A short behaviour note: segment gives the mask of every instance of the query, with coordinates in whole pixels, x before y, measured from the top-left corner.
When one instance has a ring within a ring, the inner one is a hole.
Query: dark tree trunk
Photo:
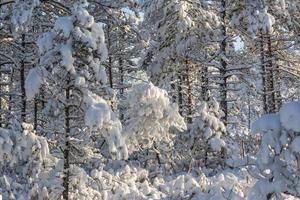
[[[113,81],[112,64],[113,66],[112,58],[109,53],[108,62],[108,68],[109,80],[109,84],[112,89],[113,87]],[[109,35],[108,33],[107,35],[107,46],[110,51],[111,45],[111,40]],[[108,24],[107,29],[107,30],[109,34],[110,30],[110,26]]]
[[[172,102],[175,103],[177,102],[176,87],[176,85],[174,81],[174,76],[172,73],[171,78],[171,86],[172,98]]]
[[[3,121],[2,112],[3,114],[2,100],[2,94],[1,96],[2,92],[2,87],[0,83],[0,129],[2,127]],[[4,79],[2,79],[2,74],[0,71],[0,81]]]
[[[268,112],[270,112],[275,113],[276,111],[275,95],[274,78],[274,74],[273,57],[272,50],[271,37],[269,34],[267,37],[268,40],[267,41],[268,50],[267,48],[268,62],[268,64],[266,70],[267,75],[268,93],[269,98],[268,101],[269,107],[270,105]]]
[[[187,121],[188,123],[192,123],[192,110],[193,104],[192,93],[192,89],[190,77],[190,72],[189,67],[192,67],[188,65],[190,64],[189,63],[187,59],[186,60],[186,75],[187,91],[187,109],[188,113],[187,114]]]
[[[34,104],[34,130],[37,130],[37,125],[38,121],[37,117],[38,119],[38,101],[35,97]]]
[[[179,112],[182,116],[183,114],[183,95],[182,86],[183,82],[182,77],[181,75],[178,75],[178,82],[179,82],[177,86],[178,94],[178,100]]]
[[[21,105],[22,103],[21,112],[21,122],[25,122],[26,120],[26,99],[25,82],[25,45],[26,43],[25,38],[25,34],[22,34],[22,40],[21,44],[22,48],[22,55],[23,57],[21,61],[20,72],[20,76],[21,94]]]
[[[123,98],[124,92],[124,76],[123,72],[124,74],[123,65],[123,61],[120,57],[119,59],[119,68],[120,80],[120,84],[119,82],[120,86],[121,86],[119,91],[120,93],[121,98]],[[124,117],[124,108],[122,108],[124,107],[120,108],[120,112],[119,116],[121,121],[123,121]]]
[[[263,105],[264,111],[266,114],[268,109],[267,106],[267,96],[266,79],[266,73],[265,66],[266,62],[265,61],[264,44],[264,37],[262,33],[261,32],[260,45],[260,51],[261,67],[262,78],[263,92]]]
[[[272,92],[272,102],[273,100],[272,107],[272,112],[276,112],[279,111],[280,108],[282,103],[281,100],[280,86],[278,82],[279,78],[279,67],[280,66],[276,65],[275,54],[272,47],[271,35],[269,33],[268,36],[268,43],[267,41],[268,48],[268,52],[269,64],[271,71],[270,70],[272,77],[272,82],[271,80],[272,86],[270,89]]]
[[[64,189],[62,194],[64,200],[68,200],[69,198],[69,182],[70,174],[69,170],[70,166],[69,160],[70,142],[69,144],[70,126],[70,108],[69,104],[70,100],[70,85],[69,87],[70,81],[70,75],[69,75],[67,83],[66,94],[65,116],[65,146],[63,151],[64,163],[64,170],[63,183],[63,187]]]
[[[11,92],[13,91],[14,83],[13,83],[15,71],[14,67],[11,71],[10,78],[9,93],[10,93],[9,95],[8,108],[8,112],[11,113],[13,105],[13,98],[11,94]],[[8,120],[9,122],[9,120],[11,117],[11,116],[9,113]]]
[[[203,66],[202,68],[201,66],[201,72],[200,70],[201,78],[200,76],[201,80],[201,100],[203,101],[207,101],[209,97],[208,96],[208,86],[209,82],[208,77],[208,68],[207,66]]]
[[[274,74],[274,70],[273,59],[274,57],[272,51],[271,36],[267,33],[266,36],[262,35],[261,40],[261,58],[262,64],[263,82],[263,86],[264,90],[263,93],[264,105],[264,109],[265,113],[275,113],[276,111],[276,100],[275,95]],[[264,48],[266,43],[267,47],[268,48]]]
[[[226,56],[227,37],[226,22],[226,0],[222,0],[221,2],[222,12],[221,10],[222,25],[221,29],[223,38],[220,46],[221,50],[221,55],[223,55],[220,60],[221,64],[220,75],[221,79],[220,90],[220,96],[221,98],[220,103],[220,107],[224,114],[224,115],[222,118],[223,123],[226,125],[227,123],[228,114],[227,97],[227,79],[226,75],[227,69],[227,63],[223,56]]]

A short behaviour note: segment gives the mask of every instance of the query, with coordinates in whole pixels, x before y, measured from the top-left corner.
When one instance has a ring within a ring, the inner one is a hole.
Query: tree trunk
[[[193,105],[192,94],[192,90],[190,76],[189,63],[187,59],[186,60],[186,75],[187,91],[187,112],[188,110],[187,117],[187,121],[188,123],[192,123],[192,109]]]
[[[273,108],[272,112],[276,112],[279,111],[280,108],[282,103],[281,100],[280,86],[278,83],[279,78],[280,80],[279,73],[279,67],[280,66],[276,65],[275,53],[273,50],[272,45],[271,36],[272,35],[268,34],[268,40],[267,44],[268,46],[268,50],[269,66],[271,66],[272,71],[272,82],[273,88],[270,88],[272,92]]]
[[[271,37],[268,33],[266,37],[267,39],[267,51],[266,49],[267,62],[265,66],[265,72],[266,96],[266,102],[267,108],[266,112],[269,113],[275,113],[276,111],[275,95],[274,78],[274,74],[273,57],[272,52]]]
[[[112,89],[113,87],[113,82],[112,67],[112,58],[109,53],[108,62],[108,66],[109,80],[109,84]],[[111,45],[111,40],[109,35],[108,33],[107,35],[107,46],[110,51]],[[110,30],[110,26],[108,24],[107,29],[107,30],[109,34]]]
[[[172,103],[176,103],[177,101],[176,89],[176,85],[174,81],[174,74],[172,74],[171,77],[171,87],[172,99]]]
[[[182,75],[178,75],[178,82],[179,82],[177,86],[178,94],[178,101],[179,111],[180,115],[183,115],[183,98],[182,83],[183,83],[182,79]]]
[[[268,33],[267,39],[268,37],[268,43],[267,41],[268,49],[268,65],[267,72],[268,76],[267,83],[269,84],[268,93],[270,93],[269,102],[270,100],[270,112],[271,112],[275,113],[276,111],[275,94],[274,76],[273,56],[272,50],[271,37]]]
[[[124,74],[123,65],[123,61],[120,57],[119,60],[119,69],[120,79],[120,83],[119,83],[121,87],[120,88],[119,92],[120,92],[121,99],[123,98],[124,92],[124,87],[123,89],[124,83],[124,76],[123,72]],[[120,113],[119,116],[121,121],[123,121],[124,117],[124,108],[122,107],[119,112]]]
[[[266,114],[268,109],[267,106],[267,94],[266,90],[267,92],[266,83],[266,76],[265,63],[266,65],[265,61],[264,44],[264,37],[262,33],[261,32],[260,45],[260,54],[261,58],[260,56],[261,62],[262,79],[263,91],[263,105],[264,111]]]
[[[208,101],[209,96],[208,93],[208,83],[209,85],[208,76],[208,67],[204,65],[205,66],[201,67],[201,72],[200,70],[201,77],[200,75],[201,81],[201,100],[204,101]]]
[[[64,161],[64,170],[63,183],[63,187],[64,189],[62,194],[64,200],[68,200],[69,198],[69,182],[70,174],[69,170],[70,166],[69,160],[70,142],[69,144],[70,125],[70,109],[69,105],[70,99],[70,85],[69,87],[70,81],[70,75],[67,76],[69,76],[68,78],[66,92],[66,96],[65,115],[65,146],[63,151]]]
[[[22,55],[23,57],[21,61],[20,71],[20,75],[21,93],[21,100],[22,104],[21,111],[21,122],[25,122],[26,120],[26,99],[25,82],[25,46],[26,42],[25,39],[25,34],[22,34],[22,40],[21,44],[22,48]]]
[[[2,126],[3,122],[2,113],[3,113],[2,98],[1,93],[2,95],[2,87],[0,84],[0,128],[4,126]],[[2,74],[0,71],[0,81],[4,79],[2,79]]]
[[[38,101],[35,97],[34,102],[34,130],[37,130],[37,126],[38,120],[37,121],[38,116],[37,111],[38,113]]]
[[[221,60],[221,64],[220,75],[221,79],[220,90],[220,96],[221,98],[220,103],[220,107],[224,114],[224,115],[222,118],[223,123],[226,125],[227,125],[228,112],[227,101],[227,79],[226,75],[227,67],[227,63],[225,59],[223,57],[227,56],[226,55],[227,38],[226,21],[226,0],[222,0],[221,5],[222,9],[221,14],[222,22],[223,22],[221,26],[222,34],[223,38],[221,44],[220,43],[221,55],[222,55]]]
[[[8,112],[11,113],[13,105],[13,98],[11,94],[11,91],[13,91],[13,86],[14,86],[13,82],[14,78],[15,70],[16,69],[12,68],[10,76],[10,82],[9,89],[8,89],[10,94],[9,95],[8,108]],[[8,122],[11,117],[10,113],[8,117],[9,119],[7,120]]]

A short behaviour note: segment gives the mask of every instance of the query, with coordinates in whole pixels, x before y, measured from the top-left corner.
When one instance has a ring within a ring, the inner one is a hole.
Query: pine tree
[[[60,141],[57,147],[62,149],[61,157],[64,162],[63,173],[63,190],[62,195],[65,200],[71,198],[75,185],[70,185],[72,179],[73,173],[70,169],[77,169],[72,166],[80,159],[79,155],[87,153],[84,147],[89,138],[81,134],[92,134],[101,130],[101,136],[106,138],[109,145],[110,152],[119,159],[127,157],[127,151],[121,135],[121,125],[109,107],[106,101],[99,96],[105,92],[105,85],[107,81],[105,69],[101,64],[107,57],[107,50],[104,41],[104,33],[100,24],[94,22],[94,18],[86,11],[87,2],[82,2],[74,5],[72,11],[74,15],[61,17],[56,20],[53,31],[42,34],[37,43],[41,56],[38,66],[30,70],[27,81],[27,95],[28,99],[33,98],[39,90],[42,85],[47,88],[49,98],[46,109],[62,122],[58,122],[55,126],[63,129],[63,136],[56,136],[56,140]]]

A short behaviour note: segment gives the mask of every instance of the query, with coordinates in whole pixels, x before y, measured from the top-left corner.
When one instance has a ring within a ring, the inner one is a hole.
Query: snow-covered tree
[[[205,62],[207,55],[207,49],[212,49],[204,47],[208,44],[206,39],[213,35],[213,25],[216,21],[217,17],[208,10],[203,7],[198,1],[174,1],[167,0],[163,1],[145,1],[144,5],[145,19],[143,23],[147,28],[143,31],[144,37],[148,39],[148,47],[143,56],[142,68],[145,68],[150,76],[150,80],[156,85],[165,89],[170,93],[173,101],[178,103],[180,112],[191,124],[191,119],[194,109],[194,94],[198,72],[202,73],[202,69],[197,69],[199,66],[199,60]],[[208,88],[206,86],[202,88]]]
[[[281,94],[282,90],[293,76],[297,76],[298,73],[294,66],[300,64],[294,61],[297,60],[297,56],[294,51],[295,47],[294,38],[297,33],[293,31],[299,26],[297,21],[300,17],[296,15],[292,16],[299,7],[295,6],[295,1],[291,0],[289,1],[253,1],[239,2],[236,4],[236,8],[231,19],[233,23],[231,23],[243,38],[247,53],[253,60],[251,64],[253,66],[260,70],[261,76],[261,94],[265,113],[269,113],[278,111],[282,102],[286,99],[286,95]],[[289,75],[289,79],[284,78]],[[277,81],[282,79],[285,81]]]
[[[158,142],[162,141],[166,144],[171,144],[172,138],[169,133],[171,127],[175,127],[179,129],[185,129],[186,127],[185,123],[183,119],[180,115],[178,111],[178,106],[170,101],[167,92],[164,90],[154,86],[152,83],[141,82],[133,86],[128,92],[126,96],[126,101],[127,111],[125,114],[125,126],[124,130],[128,141],[128,146],[131,151],[135,150],[137,147],[148,148],[152,146],[154,142]]]
[[[127,150],[121,135],[121,124],[114,114],[111,110],[109,105],[100,95],[106,92],[105,87],[107,80],[105,69],[101,64],[107,57],[107,50],[105,45],[104,34],[101,24],[95,22],[94,17],[90,15],[86,9],[89,4],[85,1],[74,4],[71,16],[60,17],[56,20],[53,30],[45,33],[40,36],[37,42],[39,48],[40,56],[38,66],[30,70],[29,74],[26,80],[26,92],[28,100],[32,99],[37,93],[42,86],[48,88],[47,92],[49,97],[45,111],[47,113],[54,116],[58,120],[54,126],[59,134],[54,137],[62,151],[58,156],[64,160],[63,171],[63,198],[68,199],[70,194],[75,192],[76,190],[70,182],[72,174],[71,170],[77,167],[72,167],[72,163],[82,162],[82,159],[89,159],[89,152],[84,146],[91,142],[90,135],[99,135],[106,138],[111,153],[119,159],[127,157]],[[53,126],[50,122],[48,126]],[[87,155],[82,158],[82,154]]]
[[[124,115],[124,134],[126,138],[126,143],[131,154],[130,159],[141,164],[151,171],[153,177],[153,174],[161,173],[170,173],[170,169],[172,161],[171,156],[174,143],[175,133],[187,129],[183,118],[179,113],[178,106],[174,103],[171,102],[166,91],[155,86],[151,83],[143,82],[139,82],[129,89],[126,98],[125,106],[127,107],[127,111]]]

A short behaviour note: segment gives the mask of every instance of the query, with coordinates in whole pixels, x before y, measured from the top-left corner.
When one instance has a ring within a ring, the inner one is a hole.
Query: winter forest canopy
[[[0,0],[0,200],[147,200],[169,199],[174,200],[289,200],[300,199],[300,0],[85,0]]]

